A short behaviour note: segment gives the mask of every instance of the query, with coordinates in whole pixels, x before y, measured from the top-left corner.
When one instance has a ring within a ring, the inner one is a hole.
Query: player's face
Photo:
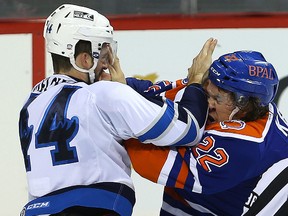
[[[205,89],[206,92],[208,97],[209,111],[209,115],[208,119],[207,124],[216,122],[220,122],[225,120],[229,120],[229,117],[232,111],[235,107],[234,103],[233,105],[233,100],[231,96],[228,92],[221,90],[209,80],[208,79]]]

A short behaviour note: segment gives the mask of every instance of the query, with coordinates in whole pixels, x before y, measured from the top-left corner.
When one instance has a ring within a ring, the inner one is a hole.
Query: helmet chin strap
[[[70,56],[70,62],[75,69],[79,71],[84,73],[88,73],[89,77],[90,83],[94,83],[95,81],[95,73],[94,71],[97,65],[97,61],[94,57],[93,60],[93,66],[88,70],[81,68],[76,65],[75,60],[73,56]]]
[[[235,114],[239,112],[237,111],[241,110],[237,107],[239,106],[236,106],[229,116],[229,120],[232,120]]]

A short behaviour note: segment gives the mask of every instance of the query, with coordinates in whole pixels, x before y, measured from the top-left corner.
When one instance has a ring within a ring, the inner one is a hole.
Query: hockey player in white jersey
[[[179,103],[175,103],[163,97],[158,97],[146,99],[128,86],[114,81],[118,81],[123,79],[122,73],[116,53],[117,44],[113,39],[113,29],[107,18],[98,13],[94,10],[73,5],[62,5],[51,14],[46,21],[44,32],[47,50],[51,53],[53,62],[54,74],[36,85],[27,99],[20,113],[19,126],[19,135],[27,174],[29,201],[25,206],[21,214],[28,216],[44,215],[63,216],[116,215],[126,216],[131,215],[135,200],[135,196],[130,175],[130,159],[121,143],[123,139],[136,138],[145,143],[153,143],[157,145],[195,145],[199,140],[203,132],[208,110],[206,96],[198,83],[197,77],[190,73],[189,78],[190,85],[186,88],[182,99]],[[110,74],[104,72],[108,69]]]

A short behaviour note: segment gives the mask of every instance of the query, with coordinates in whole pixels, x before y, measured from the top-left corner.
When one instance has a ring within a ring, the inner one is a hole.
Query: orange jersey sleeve
[[[153,182],[158,183],[165,185],[165,177],[161,179],[161,175],[164,176],[168,175],[171,170],[171,167],[168,168],[165,164],[169,163],[172,167],[175,162],[175,154],[183,158],[186,150],[185,146],[177,148],[177,151],[172,149],[168,147],[162,147],[156,146],[152,144],[142,144],[139,140],[135,139],[128,139],[130,140],[124,141],[124,145],[127,151],[133,166],[134,170],[141,176]],[[184,188],[185,182],[188,176],[189,168],[183,159],[180,166],[177,170],[178,174],[177,180],[176,178],[174,187]],[[171,100],[174,100],[177,92],[187,86],[187,79],[180,79],[174,82],[171,89],[164,92],[165,97]],[[179,161],[178,160],[177,165],[178,166]],[[169,160],[170,156],[171,160]],[[171,165],[171,161],[173,162]]]
[[[138,174],[147,179],[153,182],[158,183],[163,185],[167,185],[165,181],[166,176],[168,180],[168,177],[173,166],[177,165],[177,169],[173,168],[174,172],[177,172],[177,175],[174,174],[173,176],[177,176],[174,180],[175,184],[172,186],[179,188],[184,188],[186,180],[188,176],[189,171],[189,167],[186,163],[182,158],[185,155],[187,148],[183,147],[178,147],[177,150],[174,148],[165,147],[161,147],[150,144],[143,144],[139,141],[135,139],[130,139],[126,141],[125,140],[124,144],[131,160],[134,169]],[[179,157],[182,162],[180,165],[176,157]]]
[[[129,155],[131,161],[136,172],[143,177],[148,179],[156,183],[157,183],[158,178],[162,168],[167,158],[169,153],[169,149],[167,148],[163,148],[150,144],[142,144],[139,140],[135,139],[130,139],[124,142],[127,151]]]

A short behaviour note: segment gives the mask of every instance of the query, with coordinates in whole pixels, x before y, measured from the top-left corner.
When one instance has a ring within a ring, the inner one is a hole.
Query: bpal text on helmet
[[[249,67],[249,74],[250,76],[254,76],[268,79],[273,80],[274,80],[275,77],[273,76],[274,72],[273,74],[273,69],[271,68],[270,67],[268,72],[268,68],[264,68],[260,66],[251,65],[247,66]]]

